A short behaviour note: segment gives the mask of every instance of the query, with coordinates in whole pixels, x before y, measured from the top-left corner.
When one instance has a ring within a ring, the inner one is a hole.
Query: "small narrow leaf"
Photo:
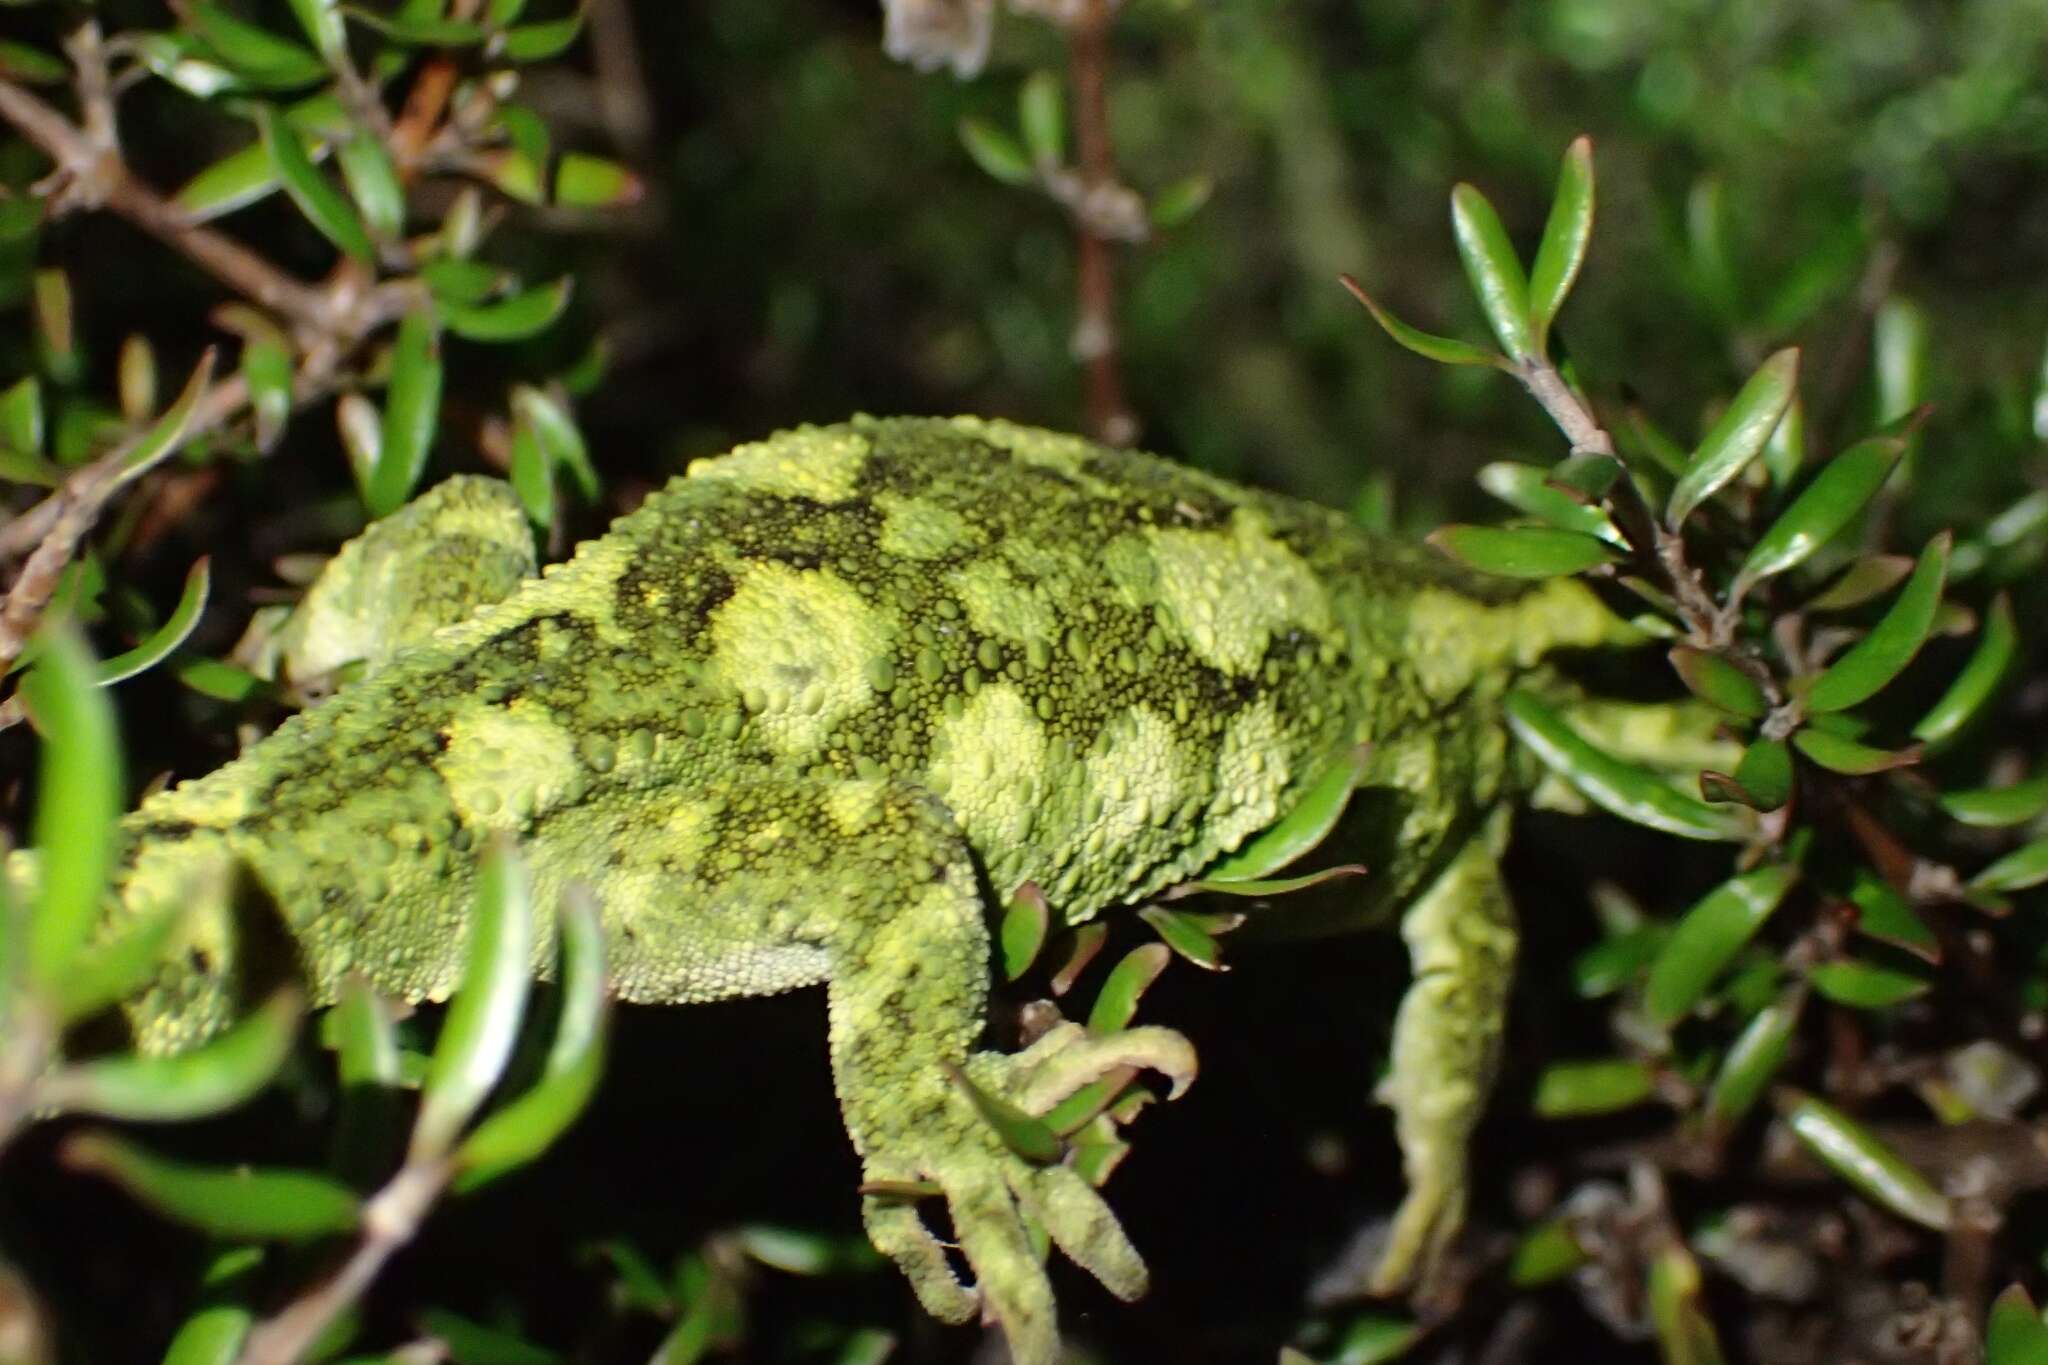
[[[71,1168],[103,1175],[158,1212],[222,1239],[257,1241],[303,1241],[351,1230],[356,1224],[361,1204],[352,1190],[329,1176],[307,1171],[204,1167],[166,1159],[106,1134],[83,1133],[70,1138],[61,1149],[64,1162]]]
[[[381,426],[376,463],[368,481],[365,500],[372,519],[390,515],[410,498],[424,471],[434,440],[440,409],[443,370],[435,324],[425,311],[415,311],[402,318],[393,352],[390,382]]]
[[[1764,715],[1770,704],[1760,685],[1749,674],[1722,656],[1685,644],[1669,651],[1669,661],[1689,690],[1711,704],[1740,717],[1755,719]]]
[[[1054,72],[1041,70],[1026,78],[1019,91],[1019,117],[1024,146],[1032,161],[1040,165],[1059,166],[1064,162],[1066,141],[1065,101],[1059,77]]]
[[[2024,824],[2048,811],[2048,773],[2001,788],[1974,789],[1945,792],[1938,799],[1941,808],[1952,818],[1963,824],[1986,828],[2002,828]]]
[[[1794,774],[1789,747],[1782,741],[1758,739],[1747,748],[1733,775],[1735,781],[1759,800],[1761,809],[1772,810],[1780,808],[1791,798],[1794,787]]]
[[[1215,184],[1212,176],[1195,174],[1183,178],[1167,186],[1152,198],[1147,208],[1153,228],[1168,232],[1190,221],[1207,203],[1213,195]]]
[[[1222,858],[1205,871],[1202,879],[1212,883],[1263,879],[1288,866],[1321,843],[1336,824],[1363,775],[1371,752],[1369,746],[1359,745],[1330,765],[1286,816],[1251,839],[1237,851]]]
[[[1620,534],[1603,511],[1570,494],[1554,482],[1554,472],[1535,465],[1505,461],[1488,464],[1478,471],[1477,481],[1484,490],[1518,511],[1537,518],[1559,529],[1595,536],[1617,545],[1622,544]]]
[[[587,445],[566,404],[545,392],[529,385],[516,385],[511,394],[512,407],[521,419],[530,424],[551,466],[566,469],[584,498],[595,499],[599,492],[599,477],[589,455]]]
[[[1924,394],[1929,342],[1926,313],[1910,300],[1895,295],[1883,300],[1872,323],[1872,355],[1877,401],[1877,419],[1881,424],[1906,416],[1918,408]]]
[[[2018,638],[2009,595],[2001,592],[1991,604],[1976,650],[1944,694],[1913,728],[1913,737],[1937,749],[1954,739],[1984,710],[2006,676],[2017,654]]]
[[[337,158],[344,180],[364,221],[372,233],[386,240],[396,239],[404,229],[405,196],[396,167],[382,139],[371,132],[359,132],[339,144]]]
[[[55,625],[39,631],[40,655],[21,683],[22,700],[43,737],[33,835],[40,859],[40,889],[30,914],[26,959],[28,979],[43,990],[57,990],[70,974],[97,916],[116,848],[116,822],[124,800],[121,750],[112,706],[97,685],[94,663],[83,641],[70,626]]]
[[[33,375],[18,381],[0,393],[0,444],[26,455],[42,452],[44,437],[44,411],[40,381]]]
[[[1731,878],[1702,897],[1681,918],[1649,972],[1644,1000],[1648,1014],[1659,1026],[1668,1029],[1689,1013],[1781,902],[1799,877],[1797,867],[1775,863]]]
[[[167,657],[182,644],[196,626],[205,606],[210,585],[209,558],[201,557],[189,570],[179,602],[164,623],[133,648],[100,663],[97,669],[97,680],[103,686],[122,681],[146,671]]]
[[[1042,890],[1033,882],[1025,882],[1011,897],[1000,922],[999,937],[1005,980],[1015,981],[1027,971],[1036,959],[1046,940],[1050,925],[1050,909]]]
[[[1107,938],[1107,927],[1099,920],[1080,925],[1066,935],[1066,957],[1049,984],[1054,997],[1064,996],[1097,955]]]
[[[569,152],[560,157],[556,164],[553,188],[553,201],[560,205],[579,208],[616,208],[638,203],[645,193],[645,183],[629,168],[611,159],[578,152]]]
[[[1505,699],[1505,712],[1515,735],[1570,784],[1598,806],[1633,822],[1691,839],[1722,840],[1740,838],[1744,823],[1731,813],[1678,792],[1653,771],[1611,755],[1580,737],[1559,714],[1529,692],[1515,691]]]
[[[1139,917],[1151,925],[1168,947],[1197,966],[1216,971],[1225,971],[1229,968],[1222,962],[1220,946],[1198,917],[1158,906],[1145,906],[1138,911]]]
[[[1610,1113],[1639,1104],[1655,1096],[1655,1076],[1645,1064],[1634,1059],[1617,1058],[1587,1061],[1554,1062],[1545,1067],[1537,1078],[1531,1106],[1536,1114],[1549,1119]]]
[[[1817,964],[1808,971],[1807,978],[1819,994],[1836,1003],[1867,1010],[1885,1009],[1924,994],[1931,988],[1931,983],[1922,977],[1906,971],[1866,961],[1843,959]]]
[[[293,126],[269,105],[260,103],[254,107],[262,143],[280,182],[306,219],[344,253],[366,264],[375,262],[375,247],[354,206],[317,168]]]
[[[586,9],[580,4],[575,12],[563,18],[507,28],[503,36],[503,53],[511,62],[523,64],[552,60],[568,49],[581,34]]]
[[[1573,1230],[1571,1218],[1561,1215],[1548,1219],[1528,1231],[1517,1244],[1508,1264],[1507,1275],[1510,1284],[1519,1289],[1533,1288],[1556,1282],[1588,1262],[1591,1257]]]
[[[2000,1293],[1991,1308],[1985,1334],[1984,1365],[2043,1365],[2048,1362],[2048,1326],[2022,1286],[2015,1282]]]
[[[1530,312],[1536,350],[1543,351],[1550,326],[1575,281],[1586,255],[1594,216],[1594,186],[1591,138],[1583,135],[1573,141],[1565,153],[1548,219],[1532,266],[1530,284]]]
[[[287,989],[275,993],[265,1005],[211,1042],[186,1053],[164,1056],[114,1056],[63,1066],[41,1079],[35,1093],[37,1103],[60,1111],[90,1113],[117,1119],[169,1121],[209,1116],[234,1107],[267,1084],[291,1050],[303,1007],[297,992]]]
[[[1058,1162],[1064,1150],[1061,1140],[1047,1123],[977,1086],[959,1067],[948,1063],[946,1069],[954,1083],[968,1098],[985,1122],[989,1124],[1012,1152],[1025,1161],[1038,1165],[1050,1165]]]
[[[1481,572],[1512,578],[1546,578],[1583,572],[1598,565],[1615,562],[1621,557],[1615,547],[1592,535],[1546,527],[1496,527],[1469,525],[1454,525],[1441,527],[1426,538],[1429,543],[1467,566]]]
[[[442,303],[441,314],[449,330],[467,339],[487,343],[500,343],[525,339],[545,330],[560,317],[570,298],[572,279],[566,276],[552,284],[539,286],[497,301],[479,304]]]
[[[2028,889],[2048,881],[2048,839],[2041,839],[2027,844],[2000,858],[1970,880],[1969,885],[1974,890],[1992,892],[2007,892]]]
[[[1702,1277],[1696,1260],[1683,1242],[1673,1238],[1660,1247],[1650,1265],[1648,1289],[1649,1310],[1663,1365],[1725,1365],[1725,1356],[1705,1307]]]
[[[1366,309],[1387,334],[1399,345],[1426,358],[1450,365],[1487,365],[1504,369],[1509,368],[1509,362],[1499,353],[1456,339],[1426,333],[1397,319],[1366,293],[1352,276],[1339,275],[1339,281]]]
[[[1795,394],[1792,402],[1767,441],[1762,460],[1773,488],[1783,490],[1791,485],[1806,461],[1805,411],[1803,401]]]
[[[172,931],[180,921],[179,907],[162,907],[135,920],[117,938],[92,944],[60,982],[57,993],[56,1010],[60,1022],[68,1024],[90,1017],[141,990],[158,970]]]
[[[1914,910],[1910,902],[1869,868],[1858,869],[1849,898],[1858,911],[1857,930],[1865,936],[1903,949],[1931,963],[1940,959],[1940,940]]]
[[[1856,1190],[1905,1219],[1936,1231],[1946,1230],[1953,1216],[1948,1201],[1919,1172],[1861,1125],[1823,1101],[1796,1090],[1786,1090],[1776,1099],[1783,1119],[1803,1144],[1822,1162]]]
[[[1165,969],[1171,959],[1171,950],[1163,943],[1155,942],[1140,946],[1126,955],[1111,972],[1098,993],[1087,1023],[1090,1032],[1100,1037],[1119,1032],[1128,1026],[1135,1013],[1141,996]]]
[[[239,1304],[217,1304],[202,1308],[184,1321],[167,1348],[162,1365],[236,1365],[255,1319],[251,1310]]]
[[[1484,314],[1507,355],[1517,361],[1526,360],[1540,352],[1531,321],[1529,287],[1520,262],[1492,205],[1476,187],[1462,182],[1454,188],[1451,199],[1451,215],[1457,247],[1467,275]]]
[[[1809,727],[1798,730],[1791,742],[1805,756],[1819,766],[1833,772],[1851,776],[1866,776],[1919,763],[1923,750],[1917,745],[1896,751],[1877,748],[1829,731]]]
[[[1008,133],[981,119],[966,116],[957,126],[960,140],[975,164],[997,181],[1011,185],[1025,185],[1035,181],[1036,173],[1023,147]]]
[[[1752,1016],[1727,1053],[1709,1088],[1704,1109],[1710,1122],[1725,1132],[1739,1123],[1767,1089],[1786,1060],[1801,1011],[1802,995],[1790,991]]]
[[[325,78],[329,74],[325,62],[304,47],[236,16],[214,3],[199,3],[188,8],[192,25],[213,52],[249,82],[268,88],[284,89],[307,85]]]
[[[456,1190],[469,1190],[542,1154],[582,1113],[602,1074],[608,1002],[603,936],[595,900],[585,891],[567,896],[559,914],[561,1003],[551,1048],[539,1080],[525,1094],[483,1120],[455,1153],[462,1170],[455,1183]]]
[[[1852,610],[1891,591],[1909,575],[1914,566],[1914,559],[1898,555],[1871,555],[1854,561],[1822,590],[1805,603],[1806,611],[1828,613]]]
[[[1785,571],[1806,560],[1850,524],[1888,478],[1904,451],[1904,442],[1895,438],[1874,438],[1857,443],[1822,465],[1810,482],[1754,543],[1735,579],[1744,589],[1753,582]]]
[[[511,1051],[525,1007],[532,970],[533,919],[529,876],[522,860],[507,848],[498,845],[486,853],[477,875],[474,912],[470,920],[463,977],[451,1004],[429,1066],[411,1144],[413,1159],[434,1159],[448,1150],[500,1078]]]
[[[214,348],[207,348],[173,405],[127,450],[118,482],[127,483],[138,477],[177,449],[183,440],[192,415],[211,382],[217,356]]]
[[[317,51],[330,62],[345,54],[347,39],[344,23],[335,0],[288,0],[294,15]]]
[[[1934,623],[1945,579],[1952,538],[1944,531],[1929,543],[1893,605],[1865,637],[1828,667],[1805,694],[1804,701],[1809,712],[1822,713],[1844,710],[1869,699],[1894,680],[1920,650]]]
[[[1766,441],[1792,401],[1796,388],[1799,365],[1799,349],[1786,348],[1770,356],[1743,386],[1691,456],[1668,501],[1665,514],[1667,526],[1676,531],[1692,512],[1736,476],[1763,450]]]

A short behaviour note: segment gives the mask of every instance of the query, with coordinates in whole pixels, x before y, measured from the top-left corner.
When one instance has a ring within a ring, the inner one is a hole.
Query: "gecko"
[[[1158,1024],[1101,1035],[1064,1021],[1013,1053],[988,1043],[992,920],[1019,887],[1038,887],[1057,925],[1075,926],[1195,880],[1283,820],[1344,755],[1355,755],[1372,859],[1335,929],[1399,923],[1413,963],[1379,1097],[1393,1109],[1407,1187],[1372,1285],[1397,1290],[1439,1259],[1464,1214],[1466,1149],[1497,1064],[1516,937],[1497,862],[1511,807],[1532,780],[1502,717],[1508,689],[1539,684],[1557,652],[1627,643],[1633,633],[1580,582],[1491,580],[1323,507],[1239,486],[1162,459],[992,419],[863,418],[783,433],[698,462],[568,559],[535,573],[532,533],[508,488],[474,475],[444,482],[343,548],[279,637],[284,673],[359,675],[213,772],[153,794],[126,820],[111,921],[165,902],[203,865],[232,864],[289,936],[296,974],[325,1002],[352,973],[405,1000],[444,1000],[459,978],[480,851],[507,838],[525,850],[541,907],[581,882],[600,902],[614,996],[628,1002],[688,1003],[824,986],[832,1082],[862,1169],[865,1231],[938,1319],[996,1321],[1021,1365],[1051,1365],[1060,1352],[1056,1306],[1033,1230],[1125,1299],[1145,1291],[1147,1268],[1101,1194],[1066,1163],[1029,1161],[1002,1143],[959,1082],[1036,1115],[1099,1079],[1152,1070],[1179,1092],[1197,1073],[1192,1045]],[[260,960],[242,914],[218,904],[187,915],[179,952],[125,1008],[139,1048],[172,1052],[220,1031],[252,998]],[[906,1189],[943,1198],[955,1240],[942,1242]]]

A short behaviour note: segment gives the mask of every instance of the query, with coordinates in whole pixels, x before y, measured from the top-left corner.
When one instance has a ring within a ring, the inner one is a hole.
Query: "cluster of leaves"
[[[1934,1064],[1848,1067],[1843,1058],[1929,1046],[1943,1033],[1922,1003],[1968,989],[1968,972],[2027,945],[1997,934],[2019,895],[2048,882],[2048,778],[1986,784],[1987,732],[2024,648],[2005,586],[2038,567],[2041,500],[2030,498],[1961,538],[1943,530],[1911,558],[1882,551],[1913,486],[1915,347],[1880,335],[1880,352],[1905,350],[1889,380],[1902,416],[1826,455],[1808,449],[1795,348],[1765,358],[1688,451],[1636,411],[1613,437],[1576,374],[1553,359],[1553,325],[1586,255],[1595,203],[1591,143],[1582,137],[1568,150],[1542,238],[1527,272],[1485,196],[1463,183],[1451,195],[1451,222],[1468,277],[1500,349],[1425,333],[1395,318],[1347,277],[1345,282],[1398,344],[1443,364],[1496,367],[1524,385],[1571,443],[1561,463],[1488,465],[1480,483],[1523,518],[1507,526],[1448,525],[1430,539],[1479,572],[1536,580],[1575,574],[1614,601],[1645,637],[1666,640],[1673,679],[1711,714],[1732,764],[1674,771],[1627,752],[1628,734],[1576,723],[1571,700],[1527,690],[1507,697],[1508,720],[1525,746],[1590,804],[1669,836],[1737,844],[1739,871],[1669,918],[1608,897],[1609,934],[1576,964],[1581,995],[1615,1002],[1610,1024],[1621,1056],[1548,1063],[1532,1088],[1537,1115],[1570,1119],[1662,1103],[1677,1118],[1660,1160],[1642,1159],[1630,1206],[1632,1267],[1612,1264],[1614,1206],[1579,1190],[1525,1238],[1505,1272],[1517,1286],[1626,1271],[1643,1296],[1617,1317],[1649,1323],[1669,1363],[1723,1359],[1698,1256],[1767,1298],[1776,1287],[1745,1273],[1758,1258],[1715,1208],[1682,1230],[1664,1179],[1722,1173],[1764,1097],[1809,1159],[1892,1217],[1941,1237],[1956,1307],[1968,1306],[2016,1176],[1962,1160],[1928,1170],[1857,1113],[1884,1105],[1898,1089],[1918,1095],[1928,1126],[2009,1123],[2039,1084],[2029,1063],[1994,1038],[2021,1036],[2016,1012]],[[1993,1317],[1994,1365],[2031,1359],[2045,1330],[2015,1288]],[[1914,660],[1938,636],[1975,637],[1943,685]],[[1810,1049],[1830,1037],[1836,1064],[1821,1076]],[[1978,609],[1944,594],[1954,586],[1988,600]],[[1820,1074],[1825,1100],[1797,1079]]]

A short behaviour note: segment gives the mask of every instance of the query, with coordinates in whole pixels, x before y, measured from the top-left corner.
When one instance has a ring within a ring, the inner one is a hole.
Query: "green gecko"
[[[939,1319],[995,1318],[1021,1365],[1048,1365],[1059,1353],[1055,1305],[1029,1224],[1122,1297],[1143,1293],[1147,1270],[1105,1202],[1070,1166],[1030,1164],[1001,1143],[953,1077],[1039,1114],[1098,1077],[1150,1067],[1183,1089],[1197,1069],[1188,1041],[1159,1026],[1100,1036],[1064,1022],[1012,1055],[984,1045],[993,912],[1029,881],[1069,926],[1191,880],[1287,814],[1333,763],[1362,752],[1373,865],[1355,887],[1355,924],[1401,919],[1417,978],[1399,1007],[1388,1081],[1409,1186],[1374,1286],[1391,1291],[1436,1260],[1463,1216],[1465,1150],[1495,1067],[1516,934],[1494,859],[1529,765],[1515,758],[1499,702],[1558,649],[1619,643],[1632,633],[1574,581],[1530,586],[1469,576],[1432,551],[1363,531],[1332,510],[1238,487],[1158,459],[993,420],[864,419],[780,435],[698,463],[568,560],[531,578],[531,540],[510,493],[485,479],[452,479],[346,547],[283,636],[288,674],[359,661],[363,674],[217,771],[151,797],[127,821],[119,900],[131,913],[166,900],[200,868],[238,865],[297,941],[298,969],[322,1001],[352,972],[406,999],[443,999],[457,979],[479,849],[505,835],[525,848],[542,906],[580,879],[599,896],[617,998],[676,1004],[826,985],[830,1063],[847,1130],[864,1164],[866,1230]],[[171,1051],[218,1031],[247,1002],[257,970],[232,914],[218,907],[190,918],[184,949],[128,1011],[140,1047]],[[903,1188],[919,1181],[943,1195],[973,1284],[964,1286]]]

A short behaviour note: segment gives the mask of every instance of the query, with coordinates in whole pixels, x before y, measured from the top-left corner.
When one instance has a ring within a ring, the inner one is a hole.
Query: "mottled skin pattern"
[[[1458,576],[1433,552],[1367,535],[1326,509],[1242,489],[1155,459],[991,421],[863,420],[783,435],[699,464],[574,556],[459,624],[410,645],[214,774],[152,797],[132,819],[122,899],[135,907],[171,894],[194,867],[232,857],[282,914],[321,999],[352,971],[408,999],[445,997],[461,963],[477,849],[501,832],[529,851],[543,905],[578,878],[599,893],[619,998],[678,1003],[828,985],[832,1067],[847,1126],[871,1181],[930,1180],[943,1191],[976,1287],[962,1288],[910,1204],[867,1197],[868,1230],[942,1318],[992,1313],[1026,1365],[1057,1355],[1054,1307],[1018,1207],[1118,1294],[1141,1293],[1145,1269],[1101,1199],[1067,1167],[1030,1167],[1000,1144],[946,1078],[947,1063],[1037,1112],[1116,1066],[1151,1065],[1186,1083],[1194,1058],[1179,1035],[1151,1027],[1101,1039],[1064,1025],[1014,1057],[982,1050],[992,906],[1029,879],[1069,924],[1186,880],[1282,815],[1327,765],[1365,741],[1380,853],[1357,898],[1360,923],[1402,906],[1419,976],[1401,1009],[1390,1084],[1412,1185],[1379,1279],[1389,1287],[1441,1248],[1461,1210],[1463,1146],[1490,1077],[1514,935],[1491,858],[1513,776],[1497,699],[1553,649],[1612,640],[1619,627],[1573,584],[1528,591]],[[224,909],[194,925],[191,949],[130,1012],[144,1046],[175,1049],[215,1030],[239,1007],[237,936]],[[477,481],[455,481],[425,498],[425,520],[484,496]]]

